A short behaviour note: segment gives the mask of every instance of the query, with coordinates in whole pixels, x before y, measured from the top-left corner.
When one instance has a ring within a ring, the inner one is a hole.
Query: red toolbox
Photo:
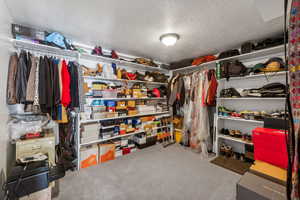
[[[254,147],[254,159],[266,162],[282,168],[287,169],[288,163],[288,158],[286,144],[286,134],[284,130],[273,129],[257,127],[252,132],[252,136]]]

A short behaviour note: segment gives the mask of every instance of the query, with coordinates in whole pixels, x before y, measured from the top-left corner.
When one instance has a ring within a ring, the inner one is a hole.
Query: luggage
[[[234,50],[230,50],[220,53],[217,59],[221,59],[229,57],[231,57],[235,56],[240,55],[240,53],[238,49],[232,49]]]
[[[288,159],[286,145],[286,135],[285,131],[282,130],[265,128],[257,127],[252,132],[252,138],[254,146],[254,158],[255,160],[259,160],[282,168],[287,169],[288,163]]]
[[[229,61],[221,63],[221,67],[220,65],[221,71],[221,76],[222,78],[226,78],[238,76],[244,76],[246,73],[247,72],[247,68],[241,62],[237,60],[233,61]]]
[[[284,37],[282,34],[281,36],[274,38],[269,38],[262,41],[258,43],[257,44],[254,48],[254,50],[259,50],[272,47],[284,44]]]
[[[169,66],[169,69],[172,70],[185,67],[190,66],[192,65],[193,59],[184,59],[176,62],[172,62]]]
[[[255,46],[253,43],[249,42],[246,42],[242,44],[241,49],[241,53],[244,54],[249,53],[253,51]]]

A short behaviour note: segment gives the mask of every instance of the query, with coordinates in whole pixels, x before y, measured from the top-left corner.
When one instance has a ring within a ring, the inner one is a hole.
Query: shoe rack
[[[239,88],[246,89],[263,87],[263,85],[275,82],[279,82],[285,84],[285,72],[283,70],[282,72],[278,72],[250,75],[242,77],[231,77],[229,80],[223,79],[218,80],[217,108],[221,106],[239,112],[247,110],[260,112],[263,111],[270,112],[280,110],[284,110],[285,102],[285,98],[274,98],[270,97],[266,98],[253,97],[237,98],[223,98],[219,96],[221,90],[233,87],[234,88]],[[220,133],[222,129],[237,130],[244,134],[246,138],[252,134],[252,130],[257,127],[263,127],[264,123],[263,121],[252,119],[246,119],[238,117],[220,115],[217,110],[214,119],[214,152],[219,156],[221,145],[225,144],[226,145],[231,146],[233,151],[242,154],[246,154],[246,145],[253,145],[251,141],[225,134]],[[264,63],[270,58],[275,57],[279,57],[283,58],[284,54],[284,49],[282,45],[278,47],[276,47],[255,52],[225,59],[223,60],[239,60],[247,67],[251,67],[258,63]]]
[[[114,63],[119,67],[127,70],[138,71],[142,71],[159,72],[169,76],[171,76],[172,72],[168,70],[158,67],[147,66],[142,64],[139,64],[123,60],[114,59],[102,56],[92,55],[81,53],[74,51],[60,49],[58,48],[40,44],[38,44],[28,41],[21,41],[13,39],[11,41],[13,46],[17,49],[21,49],[32,52],[38,55],[46,55],[53,56],[61,58],[68,60],[77,61],[80,65],[93,66],[97,65],[97,63],[102,62],[109,64]],[[80,168],[80,149],[85,146],[94,144],[98,144],[112,140],[125,137],[127,138],[147,131],[140,129],[137,131],[126,134],[114,136],[109,138],[104,139],[100,138],[92,141],[86,142],[81,143],[80,131],[81,125],[87,124],[98,123],[105,120],[124,119],[129,119],[137,117],[153,116],[166,117],[172,116],[170,110],[162,112],[147,112],[139,113],[135,115],[119,116],[107,118],[97,119],[81,119],[80,114],[83,110],[83,106],[87,101],[94,100],[110,100],[119,101],[140,100],[163,101],[167,101],[167,97],[155,98],[150,97],[144,98],[102,98],[90,97],[84,96],[84,101],[79,103],[81,104],[80,109],[72,116],[77,119],[75,120],[74,127],[76,138],[76,145],[77,161],[76,163],[78,171]],[[80,72],[81,76],[79,83],[82,87],[82,82],[87,81],[96,81],[108,83],[116,83],[123,84],[132,85],[136,83],[142,83],[146,85],[151,89],[163,85],[167,86],[167,83],[157,82],[153,82],[137,80],[131,80],[113,79],[105,78],[98,76],[83,76]],[[167,125],[161,125],[158,127],[152,129],[169,130],[171,134],[173,131],[173,127],[172,123]]]

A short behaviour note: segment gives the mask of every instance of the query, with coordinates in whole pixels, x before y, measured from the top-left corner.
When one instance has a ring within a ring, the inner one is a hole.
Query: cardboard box
[[[97,124],[87,124],[89,125],[84,125],[82,129],[81,136],[81,138],[95,138],[99,137],[99,125]]]
[[[80,152],[80,167],[82,168],[86,168],[91,166],[99,164],[98,163],[98,146],[96,145],[90,145],[92,146],[87,146],[82,148]]]
[[[237,191],[236,200],[286,200],[286,192],[285,187],[281,185],[268,180],[248,172],[240,179],[240,180],[237,184]]]
[[[100,144],[99,147],[99,164],[106,162],[110,160],[114,160],[115,158],[115,145],[113,144]]]

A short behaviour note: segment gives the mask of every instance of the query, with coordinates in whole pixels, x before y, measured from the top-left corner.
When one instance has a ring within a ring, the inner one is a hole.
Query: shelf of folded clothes
[[[256,78],[264,78],[262,77],[269,79],[276,76],[282,76],[286,74],[286,71],[281,71],[277,72],[272,72],[262,73],[250,75],[244,76],[234,77],[230,77],[228,81],[235,80],[247,79]],[[225,78],[221,78],[223,79],[219,79],[218,81],[227,81],[227,79]]]
[[[273,99],[280,98],[284,99],[286,97],[286,93],[287,89],[286,85],[278,82],[273,82],[275,83],[269,83],[259,88],[245,89],[238,88],[238,89],[231,87],[232,88],[222,89],[220,92],[220,97],[223,98],[231,98],[235,99],[242,98],[240,99],[245,98],[249,99],[254,98],[266,98]]]

